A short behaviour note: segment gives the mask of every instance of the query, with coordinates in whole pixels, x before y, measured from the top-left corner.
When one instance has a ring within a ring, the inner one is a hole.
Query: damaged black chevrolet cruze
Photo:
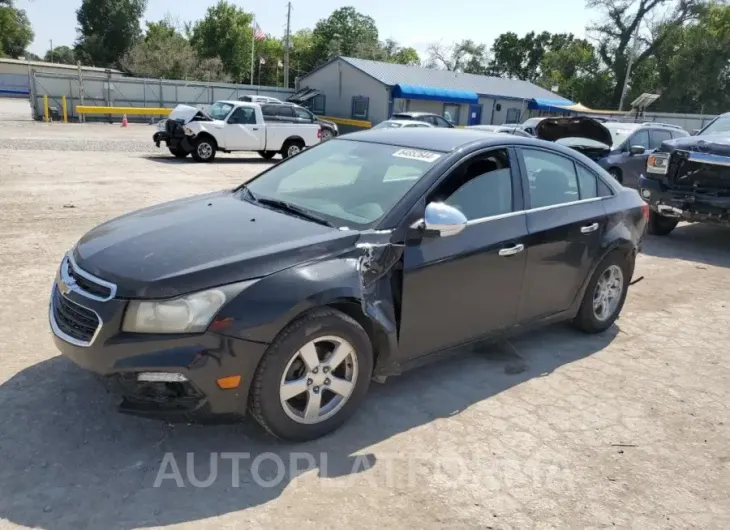
[[[588,158],[571,149],[540,140],[462,130],[404,130],[364,131],[332,140],[275,165],[241,187],[146,208],[100,225],[82,238],[62,261],[51,297],[50,322],[58,348],[79,365],[98,374],[121,399],[120,410],[134,414],[185,420],[240,417],[248,411],[272,434],[289,440],[307,440],[326,434],[342,424],[362,402],[370,384],[478,340],[492,339],[561,320],[572,320],[579,329],[592,334],[609,328],[622,309],[649,212],[635,190],[625,189]]]

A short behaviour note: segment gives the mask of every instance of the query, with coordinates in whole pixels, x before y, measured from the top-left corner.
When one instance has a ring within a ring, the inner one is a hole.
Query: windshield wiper
[[[250,196],[255,202],[276,208],[285,211],[289,212],[322,225],[334,228],[335,225],[314,213],[306,209],[282,200],[260,197],[256,197],[248,190],[247,190]]]

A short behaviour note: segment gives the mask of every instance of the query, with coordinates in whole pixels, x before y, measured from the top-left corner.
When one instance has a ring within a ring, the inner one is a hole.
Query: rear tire
[[[648,233],[652,235],[663,236],[667,235],[674,230],[678,223],[679,219],[663,216],[651,209],[648,224]]]
[[[300,140],[287,140],[282,147],[281,153],[283,158],[288,158],[294,156],[300,152],[305,148],[305,144]]]
[[[249,408],[256,421],[273,436],[290,441],[303,442],[321,437],[339,428],[362,403],[369,387],[373,369],[373,354],[371,342],[366,332],[355,320],[341,312],[330,308],[321,308],[313,311],[289,324],[270,345],[256,370],[249,398]],[[327,365],[335,351],[341,352],[340,361]],[[285,384],[295,389],[286,394]],[[334,392],[331,388],[337,388],[342,394]],[[338,342],[343,350],[336,350]],[[314,413],[308,416],[311,406]],[[292,396],[285,399],[284,394]]]
[[[272,151],[258,151],[259,154],[263,159],[268,160],[272,159],[277,153],[278,152]]]
[[[209,137],[205,136],[197,139],[194,143],[194,148],[191,155],[196,162],[211,162],[215,157],[217,149],[217,146],[214,140]]]
[[[187,157],[190,153],[186,151],[179,147],[169,147],[169,152],[176,158],[183,159]]]
[[[586,289],[580,308],[573,322],[574,326],[583,332],[592,334],[602,332],[608,329],[618,317],[623,307],[632,273],[634,268],[627,255],[619,251],[614,251],[605,257],[598,265]]]

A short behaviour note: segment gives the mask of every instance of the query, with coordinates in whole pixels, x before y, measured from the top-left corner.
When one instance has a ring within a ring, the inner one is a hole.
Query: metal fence
[[[66,97],[69,121],[79,121],[80,117],[76,110],[76,105],[121,106],[157,108],[173,108],[180,103],[203,108],[219,100],[234,100],[243,95],[262,95],[284,100],[294,92],[291,88],[215,83],[208,83],[193,81],[97,76],[93,76],[82,74],[72,75],[38,72],[32,70],[30,76],[30,97],[33,114],[36,119],[42,119],[44,115],[44,95],[49,98],[49,106],[61,113],[62,97]],[[148,121],[158,118],[151,116],[129,116],[129,120]],[[101,115],[91,119],[110,121],[113,117]]]

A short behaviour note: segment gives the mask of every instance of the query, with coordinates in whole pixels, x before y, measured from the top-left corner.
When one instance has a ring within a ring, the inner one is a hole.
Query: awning
[[[465,103],[474,104],[478,103],[478,93],[470,91],[445,89],[425,86],[404,84],[396,84],[393,88],[392,97],[396,98],[445,102],[454,103]]]
[[[571,110],[568,108],[576,104],[568,99],[553,99],[535,98],[528,101],[528,108],[532,110],[539,110],[553,112],[568,112]]]
[[[305,88],[300,90],[291,96],[287,98],[287,101],[299,104],[303,103],[312,99],[321,93],[321,91],[315,89]]]

